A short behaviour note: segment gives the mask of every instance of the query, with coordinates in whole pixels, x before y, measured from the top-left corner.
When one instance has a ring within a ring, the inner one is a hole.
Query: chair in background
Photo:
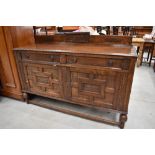
[[[102,34],[102,30],[105,30],[106,31],[106,35],[110,35],[110,26],[96,26],[97,33],[101,34],[99,35],[105,35],[103,32]]]
[[[150,67],[151,65],[151,63],[153,55],[154,48],[154,44],[150,42],[151,43],[147,42],[145,44],[144,42],[142,53],[142,57],[141,66],[144,61],[143,62],[143,58],[145,60],[146,59]],[[147,57],[144,57],[144,54],[147,54]]]
[[[118,35],[118,32],[119,26],[113,26],[113,35]]]
[[[105,29],[101,26],[96,26],[97,33],[101,35],[106,35],[102,33],[102,30]]]
[[[110,35],[110,26],[106,26],[106,34],[109,35]]]
[[[129,35],[130,33],[130,26],[122,26],[123,35]]]

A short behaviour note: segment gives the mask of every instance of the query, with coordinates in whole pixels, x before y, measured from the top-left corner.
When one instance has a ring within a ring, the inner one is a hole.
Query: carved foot
[[[127,115],[125,114],[120,114],[120,118],[119,122],[120,122],[119,126],[122,130],[124,127],[125,123],[127,120]]]
[[[27,93],[23,93],[24,102],[25,100],[28,104],[28,94]]]

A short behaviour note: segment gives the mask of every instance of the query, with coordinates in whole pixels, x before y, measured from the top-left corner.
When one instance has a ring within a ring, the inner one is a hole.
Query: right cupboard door
[[[113,109],[117,109],[117,105],[119,93],[121,82],[121,73],[117,71],[107,70],[101,70],[89,68],[81,68],[71,67],[69,68],[70,82],[71,100],[80,104],[89,105],[97,107],[109,108]]]

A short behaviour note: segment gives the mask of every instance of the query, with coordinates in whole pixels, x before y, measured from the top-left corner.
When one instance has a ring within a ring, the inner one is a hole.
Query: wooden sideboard
[[[13,48],[26,45],[28,44],[31,45],[35,43],[33,35],[33,29],[32,27],[18,26],[0,26],[0,70],[1,84],[0,93],[5,96],[11,97],[22,100],[23,98],[22,92],[17,70],[13,52]]]
[[[38,44],[34,47],[28,46],[14,49],[14,51],[22,85],[22,91],[27,102],[48,108],[75,115],[89,119],[119,126],[120,128],[124,128],[124,125],[127,119],[128,106],[132,83],[136,59],[134,51],[130,45],[132,39],[128,37],[108,36],[89,36],[90,38],[81,35],[77,36],[73,35],[68,36],[60,35],[54,37],[52,42],[48,44]],[[95,110],[97,115],[97,110],[119,114],[119,118],[117,120],[105,119],[105,117],[101,117],[94,115],[88,114],[85,108],[89,108]],[[57,102],[54,104],[55,100],[49,100],[49,98],[63,101],[65,102]],[[81,111],[76,111],[76,106],[80,106]],[[124,44],[119,44],[120,42],[124,42]],[[82,37],[82,44],[80,42]],[[75,41],[76,36],[77,40]]]

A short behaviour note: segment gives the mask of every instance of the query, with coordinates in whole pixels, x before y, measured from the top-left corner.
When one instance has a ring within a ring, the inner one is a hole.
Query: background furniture
[[[125,121],[127,120],[128,105],[136,59],[133,49],[131,49],[131,45],[132,38],[127,36],[123,37],[113,36],[93,36],[81,33],[77,34],[73,33],[68,33],[66,34],[61,34],[53,36],[53,42],[46,44],[37,44],[36,47],[23,47],[14,49],[15,54],[23,90],[24,96],[28,103],[30,103],[78,116],[119,126],[120,128],[124,128]],[[119,120],[116,116],[115,119],[108,119],[103,117],[104,111],[119,114]],[[51,102],[49,98],[65,101],[57,103]],[[80,105],[80,111],[76,110]],[[89,110],[91,113],[87,114]]]
[[[118,35],[118,32],[119,26],[113,26],[113,35]]]
[[[54,35],[56,31],[56,26],[33,26],[34,33],[34,37],[39,36],[43,36]]]
[[[69,32],[70,31],[71,32],[76,30],[80,27],[78,26],[63,26],[62,28],[63,32]]]
[[[0,27],[0,72],[1,82],[1,86],[0,90],[1,94],[6,96],[11,97],[22,100],[23,98],[22,92],[17,70],[16,68],[16,64],[14,59],[13,48],[14,48],[27,45],[33,45],[34,43],[33,28],[31,27],[26,27],[22,26],[20,27],[12,26],[14,27],[5,26],[7,27],[1,26]]]
[[[45,36],[46,35],[48,34],[46,26],[33,26],[34,34],[34,36],[41,35],[43,35],[43,33],[37,31],[40,30],[41,30],[45,32]]]
[[[136,35],[136,36],[141,38],[142,37],[146,34],[150,34],[152,31],[153,26],[103,26],[107,28],[107,35],[123,35],[132,36]],[[99,27],[104,27],[102,26],[101,26]]]
[[[150,34],[152,31],[153,26],[134,26],[133,29],[134,29],[134,33],[136,36],[141,38],[142,37],[146,34]]]
[[[132,41],[132,45],[139,47],[138,48],[138,52],[139,50],[138,54],[137,63],[137,67],[141,66],[142,65],[143,55],[145,49],[145,45],[151,47],[151,51],[150,54],[151,52],[151,57],[149,62],[149,66],[151,64],[152,56],[154,56],[155,54],[155,47],[154,50],[152,46],[155,46],[155,41],[153,40],[146,40],[142,38],[133,38]]]
[[[102,33],[102,30],[105,30],[106,31],[106,35],[108,35],[110,35],[110,26],[96,26],[97,33],[101,34],[99,35],[105,35],[105,34]]]
[[[142,56],[141,65],[142,65],[144,57],[144,53],[147,53],[147,58],[146,58],[149,65],[150,67],[151,65],[152,58],[153,56],[154,46],[154,42],[144,42],[142,52]]]
[[[72,32],[78,29],[80,27],[78,26],[58,26],[57,28],[58,32]]]

